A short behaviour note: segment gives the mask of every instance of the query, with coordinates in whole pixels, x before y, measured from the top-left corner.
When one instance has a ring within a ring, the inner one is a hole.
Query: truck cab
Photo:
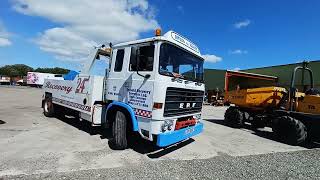
[[[83,74],[78,75],[69,86],[74,87],[75,91],[68,94],[72,98],[67,98],[71,103],[62,103],[54,100],[56,95],[49,86],[45,86],[44,91],[44,113],[46,107],[63,106],[63,108],[71,108],[79,113],[80,119],[88,120],[95,126],[99,125],[110,127],[112,131],[114,144],[120,149],[126,148],[129,140],[128,131],[138,132],[141,137],[150,141],[154,141],[158,146],[163,147],[182,141],[200,133],[203,129],[203,125],[201,122],[201,112],[204,94],[203,71],[203,65],[204,61],[197,46],[184,37],[173,31],[168,32],[162,36],[158,29],[155,37],[122,43],[111,46],[110,53],[106,53],[101,47],[95,54],[92,62],[90,62]],[[91,76],[87,74],[95,60],[102,56],[109,56],[109,67],[105,77]],[[69,106],[73,101],[77,101],[77,108]],[[62,86],[68,86],[67,83],[56,82],[54,83]],[[61,95],[58,99],[67,99]],[[49,80],[46,84],[54,82]],[[59,89],[68,89],[67,87],[63,87]],[[50,104],[46,106],[47,100]]]

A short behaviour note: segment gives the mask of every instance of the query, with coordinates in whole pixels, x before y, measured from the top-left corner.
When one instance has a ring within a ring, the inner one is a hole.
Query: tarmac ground
[[[80,122],[71,117],[66,117],[61,119],[45,117],[42,113],[41,104],[42,89],[33,88],[0,86],[0,179],[89,179],[186,179],[280,179],[320,179],[320,156],[319,145],[315,143],[307,147],[293,146],[278,142],[274,139],[270,128],[266,128],[255,130],[249,128],[235,129],[225,126],[223,122],[223,118],[226,107],[204,106],[202,114],[205,129],[203,133],[197,136],[166,148],[159,148],[144,140],[139,140],[134,147],[122,151],[112,150],[108,144],[107,132],[102,132],[98,127],[93,132],[88,125]]]

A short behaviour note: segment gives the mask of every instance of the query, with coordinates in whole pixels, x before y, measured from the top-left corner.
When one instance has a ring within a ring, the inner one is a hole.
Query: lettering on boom
[[[59,85],[52,84],[51,82],[47,82],[45,86],[45,88],[47,88],[60,91],[64,91],[67,93],[65,94],[69,94],[72,90],[72,87],[69,86]]]

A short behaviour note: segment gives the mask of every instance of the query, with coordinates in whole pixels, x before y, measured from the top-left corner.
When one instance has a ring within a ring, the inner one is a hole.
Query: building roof
[[[263,77],[272,79],[276,79],[279,77],[273,76],[260,74],[247,72],[242,71],[238,71],[228,70],[226,72],[234,74],[241,74],[253,76]]]
[[[286,64],[276,65],[271,66],[267,66],[255,68],[251,68],[243,70],[244,71],[252,70],[261,69],[269,68],[278,67],[288,66],[289,64],[289,66],[293,65],[298,66],[296,65],[302,64],[303,61],[299,62]],[[309,61],[306,61],[310,64],[308,65],[315,63],[319,63],[320,61],[320,60],[313,60]]]

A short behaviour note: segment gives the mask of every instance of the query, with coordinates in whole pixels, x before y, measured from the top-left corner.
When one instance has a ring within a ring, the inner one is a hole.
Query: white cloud
[[[0,19],[0,47],[10,46],[12,43],[9,39],[10,33],[8,32],[7,31],[2,22],[1,21]]]
[[[8,39],[4,38],[0,38],[0,47],[9,46],[13,43]]]
[[[228,52],[231,54],[246,54],[249,52],[247,50],[235,49],[237,50],[232,50]]]
[[[13,0],[13,8],[17,11],[26,15],[43,17],[63,26],[48,29],[41,33],[34,41],[39,45],[41,50],[51,53],[59,59],[75,61],[82,61],[87,55],[89,50],[95,45],[110,42],[115,43],[123,41],[133,40],[138,38],[140,33],[152,30],[160,26],[154,17],[154,9],[150,6],[146,0],[97,0],[93,1],[83,0],[54,0],[44,0],[40,1],[36,0]]]
[[[235,28],[238,29],[246,27],[250,25],[251,21],[247,19],[239,22],[236,22],[234,25]]]
[[[234,71],[240,71],[240,69],[241,68],[237,67],[232,70]]]
[[[223,60],[222,59],[222,58],[215,55],[207,54],[206,55],[202,55],[202,56],[205,60],[207,62],[215,63]]]
[[[66,60],[71,61],[83,61],[88,56],[90,52],[97,43],[88,39],[83,38],[82,36],[72,31],[68,30],[68,28],[53,28],[47,30],[38,37],[35,41],[40,47],[41,50],[54,54],[54,56],[58,59]]]

